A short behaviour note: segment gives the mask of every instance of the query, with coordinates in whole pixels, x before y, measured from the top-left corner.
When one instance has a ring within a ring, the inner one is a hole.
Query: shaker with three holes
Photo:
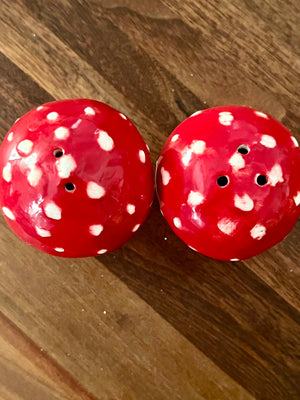
[[[176,234],[193,250],[215,259],[235,261],[252,257],[268,249],[282,240],[289,232],[296,222],[300,212],[300,152],[296,138],[279,122],[265,113],[241,106],[221,106],[196,113],[181,123],[173,132],[164,145],[157,163],[157,191],[162,213]]]
[[[3,213],[12,230],[24,241],[41,250],[54,255],[69,257],[93,256],[111,251],[123,245],[138,229],[147,217],[153,199],[154,187],[152,166],[147,146],[132,122],[123,114],[100,102],[85,99],[55,101],[38,107],[19,119],[9,131],[0,149],[0,205]]]

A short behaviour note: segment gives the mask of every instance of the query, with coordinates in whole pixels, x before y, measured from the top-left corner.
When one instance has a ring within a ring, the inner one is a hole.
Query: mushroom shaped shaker
[[[157,163],[156,182],[161,211],[175,233],[192,249],[211,258],[227,261],[236,261],[252,257],[272,247],[285,237],[296,222],[300,212],[300,152],[296,138],[279,122],[270,116],[250,108],[239,106],[222,106],[195,113],[176,128],[165,143]]]
[[[106,253],[123,245],[146,219],[153,199],[154,189],[153,171],[147,146],[137,130],[126,116],[107,105],[96,101],[84,99],[51,102],[35,108],[19,119],[8,132],[0,149],[0,207],[10,227],[21,239],[40,250],[53,255],[68,257],[83,257]]]

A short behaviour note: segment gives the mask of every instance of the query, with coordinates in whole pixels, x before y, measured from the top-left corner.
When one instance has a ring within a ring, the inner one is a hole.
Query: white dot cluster
[[[68,155],[64,155],[57,160],[56,162],[56,166],[59,178],[66,178],[70,177],[71,173],[76,169],[77,165],[74,159],[71,154],[66,154]]]
[[[219,115],[219,123],[225,126],[230,126],[232,123],[234,119],[234,117],[231,112],[220,112]]]
[[[27,175],[27,179],[30,186],[35,187],[38,185],[43,173],[40,167],[34,165],[29,171],[29,172]]]
[[[202,193],[195,191],[191,191],[188,196],[187,200],[187,204],[192,207],[195,207],[203,203],[205,199],[204,195]]]
[[[62,209],[53,201],[48,201],[44,206],[44,211],[47,217],[51,219],[58,220],[60,220],[62,216]]]
[[[19,155],[29,155],[31,152],[33,148],[33,142],[30,140],[26,139],[22,141],[17,145],[17,151],[22,154]]]
[[[105,194],[106,192],[103,186],[100,185],[95,182],[91,181],[87,183],[87,194],[89,198],[94,199],[98,199],[102,198]]]
[[[92,225],[89,227],[89,231],[91,234],[91,235],[95,236],[99,236],[102,232],[104,228],[103,225],[99,224],[95,224],[97,225]]]
[[[54,132],[55,136],[56,139],[61,140],[65,140],[69,137],[70,133],[69,129],[65,127],[61,126],[62,127],[58,127]]]
[[[56,112],[49,112],[51,113],[47,114],[47,118],[48,122],[56,122],[59,118],[59,114]]]
[[[193,156],[198,156],[204,153],[206,149],[206,142],[202,140],[193,140],[191,144],[185,147],[182,153],[183,153],[181,160],[183,164],[183,165],[187,167],[192,159]]]
[[[87,107],[84,109],[85,115],[90,116],[95,116],[96,112],[95,111],[92,107]]]
[[[134,214],[136,209],[135,205],[131,204],[128,204],[126,208],[126,209],[128,213],[128,214],[132,215]]]
[[[235,206],[243,211],[251,211],[254,207],[254,203],[253,201],[248,194],[244,194],[243,196],[240,196],[236,194],[234,197],[234,204]]]
[[[11,163],[7,163],[5,167],[3,169],[2,174],[3,178],[7,183],[11,182],[12,176],[12,168]]]
[[[260,143],[264,146],[268,148],[275,148],[277,144],[276,139],[269,135],[262,135]]]
[[[235,231],[237,226],[237,222],[232,220],[229,218],[225,217],[225,218],[220,219],[217,224],[219,230],[225,234],[230,236],[234,234]]]
[[[98,137],[97,141],[101,149],[105,151],[109,151],[113,150],[114,146],[114,142],[112,138],[110,137],[108,133],[103,130],[97,130],[98,136]]]
[[[251,230],[250,233],[253,239],[261,240],[264,237],[266,233],[266,227],[260,224],[256,224]]]
[[[7,207],[2,207],[2,210],[5,216],[11,220],[15,220],[15,217],[12,211]]]

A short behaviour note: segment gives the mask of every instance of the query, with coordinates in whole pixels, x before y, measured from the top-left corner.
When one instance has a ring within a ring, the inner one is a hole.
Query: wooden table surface
[[[162,217],[156,200],[148,220],[132,240],[121,249],[101,257],[82,259],[63,259],[43,254],[20,241],[0,217],[0,394],[1,400],[141,400],[178,399],[197,400],[300,399],[300,265],[299,257],[300,225],[299,221],[286,240],[264,254],[243,262],[218,262],[195,253],[175,236]],[[223,104],[239,104],[251,106],[271,114],[283,122],[300,140],[300,57],[300,1],[293,0],[0,0],[0,134],[2,139],[15,119],[37,105],[56,99],[86,97],[103,101],[129,115],[150,147],[153,165],[164,142],[175,126],[196,110]]]

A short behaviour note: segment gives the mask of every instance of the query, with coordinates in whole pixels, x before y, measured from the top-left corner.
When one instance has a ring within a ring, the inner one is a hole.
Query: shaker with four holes
[[[239,106],[222,106],[195,113],[176,128],[168,139],[162,150],[157,163],[157,191],[160,203],[161,211],[173,230],[188,246],[200,253],[216,259],[236,261],[254,256],[266,250],[280,241],[287,235],[296,222],[300,212],[300,152],[296,138],[279,122],[270,116],[250,108]]]

